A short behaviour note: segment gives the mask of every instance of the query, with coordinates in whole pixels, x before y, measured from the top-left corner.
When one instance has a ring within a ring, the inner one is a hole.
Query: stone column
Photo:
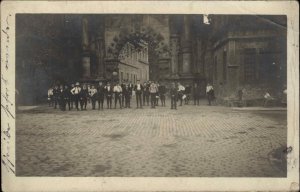
[[[176,34],[171,34],[170,37],[170,43],[171,55],[170,70],[170,74],[171,78],[178,78],[178,56],[179,40],[179,36]]]
[[[82,59],[82,77],[85,78],[90,78],[91,74],[90,67],[90,59],[89,48],[88,25],[88,19],[85,17],[83,17],[82,22],[82,48],[83,52]]]
[[[102,37],[98,37],[97,40],[97,56],[98,72],[98,79],[104,79],[104,44],[103,39]]]
[[[182,74],[187,75],[191,74],[192,69],[191,65],[192,59],[191,44],[191,40],[190,23],[190,19],[188,15],[184,15],[183,18],[183,28],[181,37],[181,41],[182,59]]]

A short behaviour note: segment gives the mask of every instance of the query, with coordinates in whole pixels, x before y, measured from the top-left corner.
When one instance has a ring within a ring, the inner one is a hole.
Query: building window
[[[278,60],[276,58],[276,52],[272,51],[274,50],[269,50],[259,49],[259,51],[256,56],[257,56],[256,72],[258,80],[259,79],[263,82],[269,82],[276,79],[277,69],[278,68],[280,67]]]
[[[129,80],[129,73],[127,73],[127,80]]]
[[[123,80],[123,72],[121,72],[121,80]]]
[[[245,82],[253,82],[256,78],[256,49],[254,48],[248,48],[244,50],[244,78]]]
[[[223,80],[226,81],[227,77],[227,52],[225,51],[223,51]]]
[[[217,56],[215,56],[214,59],[214,76],[216,80],[218,79],[217,66],[218,68],[217,60]]]

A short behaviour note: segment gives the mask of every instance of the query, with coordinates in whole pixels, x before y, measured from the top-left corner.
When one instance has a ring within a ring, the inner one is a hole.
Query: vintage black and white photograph
[[[286,153],[287,145],[287,71],[286,57],[287,19],[285,15],[241,15],[117,14],[16,14],[16,87],[18,91],[17,100],[16,131],[16,176],[97,176],[146,177],[287,177]]]
[[[297,137],[299,121],[294,118],[299,111],[297,106],[299,62],[296,58],[299,53],[298,39],[293,34],[299,33],[298,19],[290,20],[295,12],[287,13],[288,4],[274,3],[274,9],[266,8],[265,12],[253,6],[246,10],[242,3],[236,5],[224,3],[224,10],[231,6],[235,12],[220,11],[220,7],[212,8],[213,2],[202,9],[203,3],[182,3],[183,8],[177,8],[170,2],[156,2],[167,10],[164,11],[153,4],[133,2],[90,3],[74,2],[37,4],[33,3],[7,3],[8,9],[2,14],[1,33],[1,116],[6,120],[1,122],[2,166],[12,178],[27,191],[38,191],[37,184],[50,187],[56,190],[141,190],[141,185],[149,186],[148,190],[160,191],[164,181],[180,186],[171,190],[230,190],[229,183],[237,186],[234,190],[263,190],[265,185],[269,189],[299,189],[299,185],[295,179],[299,177]],[[228,178],[228,186],[222,189],[213,186],[214,182],[221,181],[225,185]],[[65,188],[64,181],[66,186],[78,185],[77,188]],[[204,187],[212,181],[213,188]],[[44,10],[49,4],[49,12]],[[258,5],[271,5],[266,2]],[[241,189],[238,184],[246,186]],[[113,188],[106,188],[110,184]]]

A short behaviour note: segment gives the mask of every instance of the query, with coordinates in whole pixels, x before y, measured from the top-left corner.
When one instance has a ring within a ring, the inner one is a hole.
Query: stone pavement
[[[96,110],[78,111],[69,111],[63,112],[43,105],[30,110],[22,111],[17,114],[16,143],[16,170],[17,176],[126,176],[131,177],[142,176],[167,177],[286,177],[286,162],[282,150],[286,147],[287,135],[287,128],[286,111],[237,111],[226,107],[201,105],[200,106],[186,105],[174,110],[169,110],[170,102],[167,100],[167,107],[158,107],[154,110],[147,107],[143,109],[116,109],[100,111]]]

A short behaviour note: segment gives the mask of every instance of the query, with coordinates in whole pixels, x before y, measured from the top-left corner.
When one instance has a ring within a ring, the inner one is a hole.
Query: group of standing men
[[[131,100],[134,91],[136,98],[136,107],[140,108],[151,105],[151,109],[157,107],[160,99],[162,107],[166,106],[165,102],[166,98],[167,89],[165,85],[149,81],[142,84],[138,79],[137,82],[134,86],[131,82],[127,83],[116,83],[113,85],[109,82],[105,85],[101,82],[96,85],[83,84],[82,87],[79,82],[70,86],[66,85],[56,85],[48,90],[48,98],[49,106],[53,106],[55,108],[59,108],[64,111],[68,106],[69,111],[75,107],[78,110],[86,110],[88,101],[92,103],[92,110],[96,109],[96,105],[98,102],[98,109],[103,111],[104,105],[104,100],[106,100],[107,109],[112,109],[112,104],[114,99],[114,108],[117,108],[117,104],[119,104],[119,108],[131,108]],[[179,83],[172,83],[171,87],[168,89],[170,94],[171,102],[171,109],[177,109],[177,101],[180,101],[180,107],[183,103],[188,104],[191,92],[191,87],[187,86],[185,87]],[[201,91],[200,87],[196,83],[193,88],[194,105],[199,105]],[[210,105],[210,93],[213,88],[211,86],[206,89]]]

